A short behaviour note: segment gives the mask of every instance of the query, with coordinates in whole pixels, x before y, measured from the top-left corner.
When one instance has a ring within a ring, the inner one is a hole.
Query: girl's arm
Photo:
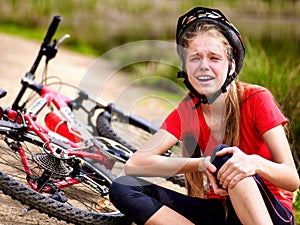
[[[233,155],[231,159],[229,159],[219,171],[217,177],[224,188],[233,187],[238,182],[248,176],[254,175],[256,173],[268,180],[279,188],[285,189],[293,192],[298,188],[300,183],[299,178],[293,159],[289,144],[284,131],[283,126],[279,125],[262,134],[271,152],[274,161],[270,161],[257,155],[247,155],[236,147],[225,148],[216,154],[220,155],[228,153],[232,153]]]
[[[289,144],[285,134],[283,126],[278,126],[266,132],[263,136],[271,152],[274,162],[269,161],[264,159],[260,157],[257,157],[257,173],[263,177],[271,182],[278,187],[291,191],[294,191],[298,189],[300,183],[298,174],[294,163],[293,158]]]
[[[202,158],[197,158],[167,157],[161,155],[177,143],[178,139],[168,132],[166,130],[160,129],[157,133],[152,136],[138,151],[134,153],[132,157],[127,161],[125,168],[125,172],[127,175],[144,176],[170,176],[176,174],[188,172],[203,171],[209,166],[211,170],[215,170],[215,168],[210,162],[210,157]]]

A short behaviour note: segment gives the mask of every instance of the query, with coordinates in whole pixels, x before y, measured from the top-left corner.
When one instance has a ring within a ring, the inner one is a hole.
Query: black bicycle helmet
[[[206,22],[214,24],[220,27],[223,34],[230,44],[232,48],[232,52],[230,56],[230,61],[228,69],[227,79],[226,80],[219,91],[212,97],[208,98],[204,95],[199,94],[192,86],[188,80],[187,75],[184,68],[178,73],[178,77],[184,78],[186,80],[184,82],[191,92],[199,98],[199,104],[209,104],[213,102],[220,94],[226,92],[226,87],[236,78],[237,74],[241,71],[245,54],[245,50],[244,46],[243,41],[239,32],[220,11],[216,9],[212,9],[203,7],[196,7],[180,17],[179,17],[177,25],[176,34],[177,52],[184,65],[184,60],[180,53],[180,48],[184,48],[182,38],[182,34],[193,24],[200,22]],[[232,75],[229,74],[231,69],[231,60],[234,59],[236,64],[235,73]]]

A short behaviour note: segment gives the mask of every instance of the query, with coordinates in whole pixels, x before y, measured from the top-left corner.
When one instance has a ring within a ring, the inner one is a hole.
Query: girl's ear
[[[235,72],[236,66],[235,60],[233,58],[231,61],[231,69],[229,74],[230,74],[231,77]]]

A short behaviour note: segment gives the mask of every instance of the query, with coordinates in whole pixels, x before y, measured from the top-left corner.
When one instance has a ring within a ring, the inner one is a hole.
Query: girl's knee
[[[118,178],[114,180],[110,187],[109,192],[110,199],[113,201],[121,196],[125,195],[133,191],[139,190],[138,189],[138,187],[141,186],[141,182],[138,178],[131,176],[121,176],[123,177],[118,177]]]
[[[232,154],[227,154],[219,156],[216,156],[216,153],[224,148],[228,147],[228,146],[224,144],[220,144],[222,145],[217,146],[214,150],[212,154],[211,161],[212,159],[211,163],[217,168],[217,171],[215,172],[215,176],[217,179],[217,174],[220,169],[232,156]],[[223,186],[217,180],[219,188]]]
[[[232,154],[227,154],[220,156],[216,156],[216,153],[224,148],[228,147],[227,145],[223,144],[218,146],[214,149],[214,150],[211,157],[212,163],[217,169],[217,171],[226,163],[228,159],[230,159],[232,156]]]
[[[119,177],[114,180],[110,187],[109,192],[112,193],[118,193],[122,192],[123,189],[124,191],[124,187],[129,185],[129,183],[130,177],[126,176],[121,176],[123,177]]]

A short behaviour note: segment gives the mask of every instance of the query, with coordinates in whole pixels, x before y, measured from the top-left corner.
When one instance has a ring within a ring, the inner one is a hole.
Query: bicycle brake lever
[[[63,42],[67,39],[71,37],[70,36],[69,34],[65,34],[56,44],[55,47],[56,51],[62,43]]]

